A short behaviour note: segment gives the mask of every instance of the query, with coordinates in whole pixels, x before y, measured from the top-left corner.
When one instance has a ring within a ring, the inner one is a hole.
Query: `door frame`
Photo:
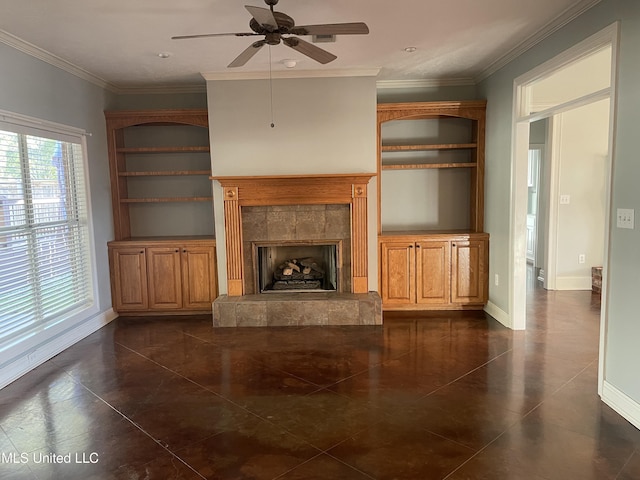
[[[551,118],[555,115],[609,97],[610,105],[608,170],[605,216],[605,246],[603,270],[600,335],[598,390],[602,392],[607,317],[608,283],[607,277],[610,243],[610,227],[612,167],[612,156],[615,132],[615,109],[619,26],[619,22],[615,22],[599,32],[514,80],[512,130],[512,157],[510,235],[512,239],[509,255],[509,306],[512,327],[516,330],[524,330],[526,326],[526,221],[528,190],[527,174],[528,168],[529,128],[530,122],[545,118]],[[531,98],[529,86],[536,81],[552,75],[560,69],[608,45],[612,47],[611,76],[610,87],[530,115]],[[550,217],[549,222],[554,223]]]

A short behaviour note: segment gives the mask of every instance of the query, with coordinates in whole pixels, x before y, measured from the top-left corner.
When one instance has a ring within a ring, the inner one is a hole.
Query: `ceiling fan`
[[[297,37],[308,35],[320,35],[325,36],[351,34],[369,34],[368,25],[362,22],[296,26],[293,18],[283,13],[272,10],[279,0],[264,0],[270,9],[246,5],[245,7],[253,17],[249,22],[249,26],[252,32],[220,33],[175,36],[171,39],[186,39],[225,36],[264,36],[264,39],[254,42],[229,64],[230,68],[243,66],[265,45],[278,45],[280,42],[322,64],[326,64],[336,59],[335,55],[331,53]]]

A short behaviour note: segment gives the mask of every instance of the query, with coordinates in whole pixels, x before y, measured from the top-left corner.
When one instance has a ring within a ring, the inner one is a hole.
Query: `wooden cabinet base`
[[[433,305],[417,304],[404,304],[400,305],[396,304],[388,305],[383,304],[382,309],[384,311],[438,311],[450,311],[454,310],[459,311],[465,311],[484,310],[484,304],[478,305],[458,305],[454,304],[440,305]]]
[[[433,310],[481,310],[488,300],[488,233],[426,233],[409,233],[386,234],[379,237],[380,255],[380,289],[384,311],[396,310],[422,311]]]
[[[111,283],[113,308],[117,313],[128,316],[173,315],[188,315],[212,312],[212,304],[217,296],[217,282],[215,244],[214,238],[181,238],[112,241],[108,243],[111,272]]]

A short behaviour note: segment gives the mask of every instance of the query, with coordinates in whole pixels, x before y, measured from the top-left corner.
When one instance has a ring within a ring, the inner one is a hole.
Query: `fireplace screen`
[[[340,273],[340,241],[314,244],[287,243],[271,244],[258,243],[254,244],[254,264],[257,270],[255,277],[258,283],[257,290],[261,293],[289,291],[287,292],[312,292],[339,291]]]

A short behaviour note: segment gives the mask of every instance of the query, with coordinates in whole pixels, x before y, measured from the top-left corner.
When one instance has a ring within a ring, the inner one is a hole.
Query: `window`
[[[88,207],[85,186],[83,141],[81,134],[39,128],[6,116],[0,116],[0,352],[69,319],[94,304]]]

